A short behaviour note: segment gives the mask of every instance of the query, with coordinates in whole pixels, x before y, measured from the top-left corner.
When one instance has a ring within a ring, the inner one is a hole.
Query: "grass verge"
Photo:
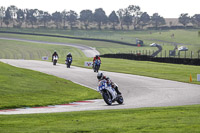
[[[70,81],[53,76],[30,70],[18,68],[5,64],[0,62],[0,109],[11,108],[25,107],[40,106],[60,104],[68,103],[70,102],[89,99],[94,99],[101,98],[101,97],[98,92],[97,92],[93,90],[76,84]]]
[[[23,133],[27,132],[48,133],[62,132],[71,133],[120,133],[131,133],[135,132],[140,133],[148,132],[170,133],[168,132],[181,133],[196,133],[200,132],[200,113],[199,111],[200,105],[193,105],[189,106],[170,107],[148,108],[133,109],[115,110],[93,111],[78,112],[56,113],[46,114],[12,115],[0,115],[0,129],[2,133],[18,132]]]
[[[200,82],[197,81],[197,74],[200,74],[200,66],[185,65],[179,64],[161,63],[146,61],[140,61],[121,59],[105,58],[101,58],[102,62],[100,70],[104,70],[108,71],[124,73],[138,75],[144,76],[171,80],[189,83],[200,84]],[[81,61],[77,62],[75,62],[74,65],[81,66],[83,62]],[[192,77],[192,82],[190,82],[190,73]]]

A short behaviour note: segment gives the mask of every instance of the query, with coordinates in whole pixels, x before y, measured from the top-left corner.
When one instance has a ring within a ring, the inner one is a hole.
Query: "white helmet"
[[[103,75],[104,76],[102,72],[99,72],[97,75],[97,79],[100,79],[98,80],[103,79]]]

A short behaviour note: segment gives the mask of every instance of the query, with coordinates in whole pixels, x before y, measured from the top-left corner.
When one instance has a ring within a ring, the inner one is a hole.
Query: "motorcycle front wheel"
[[[67,63],[67,68],[70,68],[70,63]]]
[[[53,65],[56,65],[57,61],[58,60],[53,60]]]
[[[111,105],[112,105],[112,100],[108,93],[107,92],[103,92],[102,97],[103,95],[103,98],[106,103],[106,104]]]

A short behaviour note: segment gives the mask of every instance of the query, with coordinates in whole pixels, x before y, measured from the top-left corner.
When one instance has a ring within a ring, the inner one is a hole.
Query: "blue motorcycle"
[[[98,72],[100,67],[101,61],[97,59],[97,61],[96,59],[93,65],[93,68],[94,72]]]
[[[72,57],[67,57],[66,61],[65,65],[66,63],[67,68],[70,68],[72,61]]]

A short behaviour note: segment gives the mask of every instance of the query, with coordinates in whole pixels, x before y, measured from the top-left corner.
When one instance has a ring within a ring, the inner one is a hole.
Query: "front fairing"
[[[58,60],[58,56],[53,56],[53,60]]]
[[[95,65],[100,65],[101,63],[101,61],[97,59],[96,61],[95,59]]]
[[[107,84],[106,80],[102,80],[101,82],[100,80],[98,87],[98,91],[102,93],[103,91],[107,91],[111,93],[109,94],[111,94],[113,99],[112,100],[116,98],[117,97],[117,93],[116,92],[111,86],[112,85],[107,85]]]
[[[101,80],[100,82],[99,80],[99,84],[98,87],[99,91],[101,91],[107,88],[107,84],[105,80]]]

